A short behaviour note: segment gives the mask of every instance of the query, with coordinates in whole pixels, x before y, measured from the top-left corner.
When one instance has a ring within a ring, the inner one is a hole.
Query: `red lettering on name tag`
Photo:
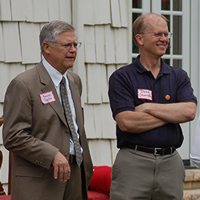
[[[54,96],[52,91],[48,91],[50,92],[47,92],[40,94],[40,98],[43,104],[48,104],[56,101],[55,97]]]
[[[147,89],[138,89],[138,98],[141,99],[145,99],[153,101],[152,100],[152,91]]]

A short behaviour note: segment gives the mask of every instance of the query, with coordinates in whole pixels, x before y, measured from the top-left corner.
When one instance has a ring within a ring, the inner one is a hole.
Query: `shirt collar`
[[[145,67],[144,69],[144,67],[141,63],[139,59],[140,57],[140,55],[138,55],[135,61],[135,66],[138,72],[140,73],[144,73],[148,71]],[[163,74],[169,74],[170,72],[169,67],[165,62],[164,64],[164,60],[161,58],[160,57],[161,61],[161,68],[160,73]]]
[[[48,63],[46,59],[44,58],[43,58],[42,62],[45,68],[49,74],[55,86],[58,87],[63,77],[64,76],[67,80],[67,71],[62,75],[61,73]]]

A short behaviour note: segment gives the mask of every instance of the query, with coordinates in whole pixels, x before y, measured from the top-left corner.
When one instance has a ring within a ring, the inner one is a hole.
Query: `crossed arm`
[[[150,130],[164,125],[168,123],[182,123],[190,121],[194,119],[195,118],[196,108],[196,104],[192,102],[182,102],[180,103],[161,104],[157,103],[145,103],[135,107],[135,111],[125,111],[118,113],[115,117],[115,119],[119,127],[123,132],[138,133]]]

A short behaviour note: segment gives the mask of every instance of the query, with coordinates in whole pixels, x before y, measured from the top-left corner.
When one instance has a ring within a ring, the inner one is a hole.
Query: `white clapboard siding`
[[[81,0],[72,1],[70,0],[72,9],[71,13],[72,15],[71,20],[76,30],[76,32],[77,40],[81,42],[82,44],[81,48],[79,50],[78,48],[78,53],[77,58],[75,64],[74,62],[73,71],[75,72],[81,77],[83,89],[81,101],[82,99],[82,104],[87,102],[87,98],[86,79],[86,67],[85,58],[84,39],[85,38],[84,33],[84,21],[83,10],[85,1]]]
[[[44,26],[50,22],[45,22],[43,23],[39,23],[40,27],[40,32],[42,30],[43,26]],[[38,36],[38,42],[39,40],[39,34]]]
[[[113,164],[116,158],[116,156],[119,150],[117,147],[117,140],[115,139],[116,140],[111,140],[111,154],[112,158],[112,162]]]
[[[26,19],[26,14],[25,16],[26,10],[27,8],[24,6],[21,5],[25,5],[25,1],[27,0],[10,0],[11,7],[11,11],[12,21],[25,21]]]
[[[95,21],[94,6],[94,0],[85,0],[84,5],[83,14],[84,20],[84,24],[90,25],[94,25]]]
[[[93,23],[98,24],[109,24],[111,23],[110,8],[110,1],[108,0],[95,0],[94,2],[94,6],[95,22]]]
[[[32,0],[23,0],[25,1],[24,4],[25,2],[24,6],[25,10],[25,15],[26,21],[31,22],[33,22],[33,9]]]
[[[13,79],[18,75],[26,70],[25,67],[26,66],[19,63],[15,63],[13,64],[9,64],[9,76],[8,83],[10,83],[12,79]]]
[[[0,102],[0,118],[3,114],[3,104],[4,103]],[[0,144],[2,144],[1,140],[2,142],[1,138],[0,140]],[[2,126],[1,125],[1,127],[2,127]],[[2,138],[1,136],[0,139],[1,137]]]
[[[19,35],[18,23],[16,22],[3,22],[3,30],[4,42],[5,58],[5,62],[20,62],[22,61],[21,52],[20,44]]]
[[[121,27],[120,15],[119,0],[111,0],[111,12],[112,26],[115,27]]]
[[[128,64],[129,63],[125,64],[119,64],[117,65],[117,69],[118,69]]]
[[[107,65],[107,70],[108,82],[109,80],[109,79],[112,74],[116,69],[116,66],[114,65]]]
[[[33,9],[33,18],[34,22],[47,22],[49,21],[48,12],[48,0],[34,0],[32,1]]]
[[[80,53],[84,51],[84,47],[82,45],[80,49],[78,49],[78,52],[76,60],[72,69],[72,71],[76,73],[80,76],[82,84],[82,93],[81,100],[82,104],[87,103],[87,85],[86,80],[87,82],[86,77],[86,64],[84,62],[84,53]]]
[[[11,19],[11,12],[10,1],[6,0],[0,0],[0,20],[3,21],[10,21]]]
[[[84,113],[85,125],[85,129],[87,138],[93,139],[99,137],[99,139],[101,135],[97,136],[95,132],[94,116],[94,106],[92,105],[86,105],[85,103],[84,108]]]
[[[96,62],[99,63],[105,63],[105,38],[104,27],[102,26],[95,26],[95,37],[96,53]]]
[[[60,17],[60,20],[65,21],[69,23],[71,23],[71,20],[72,16],[71,18],[72,13],[71,8],[71,0],[59,0],[60,4],[59,3],[60,9],[59,13]]]
[[[25,64],[25,69],[28,70],[33,68],[37,65],[35,64],[27,64],[26,66]]]
[[[108,64],[114,64],[115,62],[115,47],[114,36],[114,32],[113,27],[112,29],[110,25],[105,25],[105,31],[104,29],[105,37],[105,63]]]
[[[25,65],[23,65],[19,63],[15,63],[13,64],[8,64],[10,65],[4,64],[0,65],[0,66],[4,68],[0,70],[4,72],[2,76],[0,75],[1,79],[3,77],[2,85],[1,89],[2,87],[3,97],[4,98],[6,91],[8,86],[12,80],[13,79],[19,74],[25,71]]]
[[[9,82],[9,64],[5,64],[0,62],[0,101],[1,103],[4,102],[4,97],[6,90],[7,87]],[[1,112],[0,114],[1,116]]]
[[[128,29],[124,28],[116,28],[114,29],[115,35],[115,45],[116,49],[115,47],[116,55],[116,63],[128,63],[128,54],[129,56],[128,49],[128,44],[127,40],[128,36]]]
[[[2,23],[0,23],[0,61],[4,61],[4,40],[3,36]]]
[[[108,93],[108,87],[107,74],[107,70],[105,65],[101,65],[101,75],[100,73],[101,79],[101,89],[102,101],[103,103],[107,103],[109,102]]]
[[[3,157],[3,161],[0,172],[1,178],[0,176],[0,181],[3,185],[3,183],[7,183],[8,182],[8,178],[9,162],[9,153],[2,144],[1,146],[0,144],[0,151],[2,151]]]
[[[48,0],[48,9],[49,17],[49,21],[58,20],[59,20],[59,0]]]
[[[130,0],[119,0],[120,15],[121,21],[121,27],[128,27],[129,18],[128,20],[128,18],[130,9],[128,7],[128,1]]]
[[[102,109],[101,104],[97,104],[99,105],[94,105],[94,121],[95,131],[96,139],[102,138],[102,130],[103,132],[102,127],[101,115]]]
[[[3,102],[4,100],[5,93],[9,84],[12,79],[22,72],[25,71],[25,66],[20,64],[21,63],[8,64],[0,63],[0,102]],[[0,114],[1,116],[1,112]]]
[[[25,71],[25,66],[18,63],[10,64],[0,63],[0,102],[4,102],[4,99],[5,93],[9,84],[12,79],[20,73],[24,71]],[[1,117],[1,112],[0,115]]]
[[[84,26],[84,31],[85,39],[84,43],[85,53],[85,62],[88,63],[94,63],[96,62],[95,45],[95,39],[94,26]]]
[[[113,121],[112,113],[110,108],[110,104],[108,103],[106,104],[101,104],[101,110],[102,110],[101,114],[102,130],[102,134],[103,138],[107,138],[114,139],[116,138],[116,124],[114,120]]]
[[[36,63],[40,62],[41,59],[40,52],[39,36],[40,32],[40,25],[35,23],[30,23],[20,22],[20,35],[22,54],[22,62],[23,64],[30,63]]]
[[[93,104],[102,103],[101,96],[101,81],[102,83],[101,74],[101,65],[99,64],[87,64],[87,90],[88,102],[89,104]]]
[[[112,166],[111,155],[111,153],[110,140],[89,140],[88,142],[91,155],[91,156],[93,163],[94,166],[98,166],[105,165]]]

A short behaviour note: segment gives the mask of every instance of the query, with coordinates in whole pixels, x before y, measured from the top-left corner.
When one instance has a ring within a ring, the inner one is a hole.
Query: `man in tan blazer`
[[[77,50],[81,43],[77,42],[74,27],[67,23],[60,21],[53,21],[43,27],[40,33],[40,38],[41,52],[44,58],[37,66],[19,75],[11,81],[5,96],[4,109],[3,141],[6,148],[13,153],[12,170],[12,183],[11,200],[78,200],[87,199],[87,190],[92,174],[92,164],[84,128],[83,111],[81,105],[81,99],[82,87],[80,77],[68,69],[72,67],[76,58]],[[83,160],[80,167],[77,165],[73,139],[64,112],[65,108],[62,105],[62,100],[60,92],[60,83],[63,77],[66,81],[66,87],[75,130],[80,142],[82,156]]]

